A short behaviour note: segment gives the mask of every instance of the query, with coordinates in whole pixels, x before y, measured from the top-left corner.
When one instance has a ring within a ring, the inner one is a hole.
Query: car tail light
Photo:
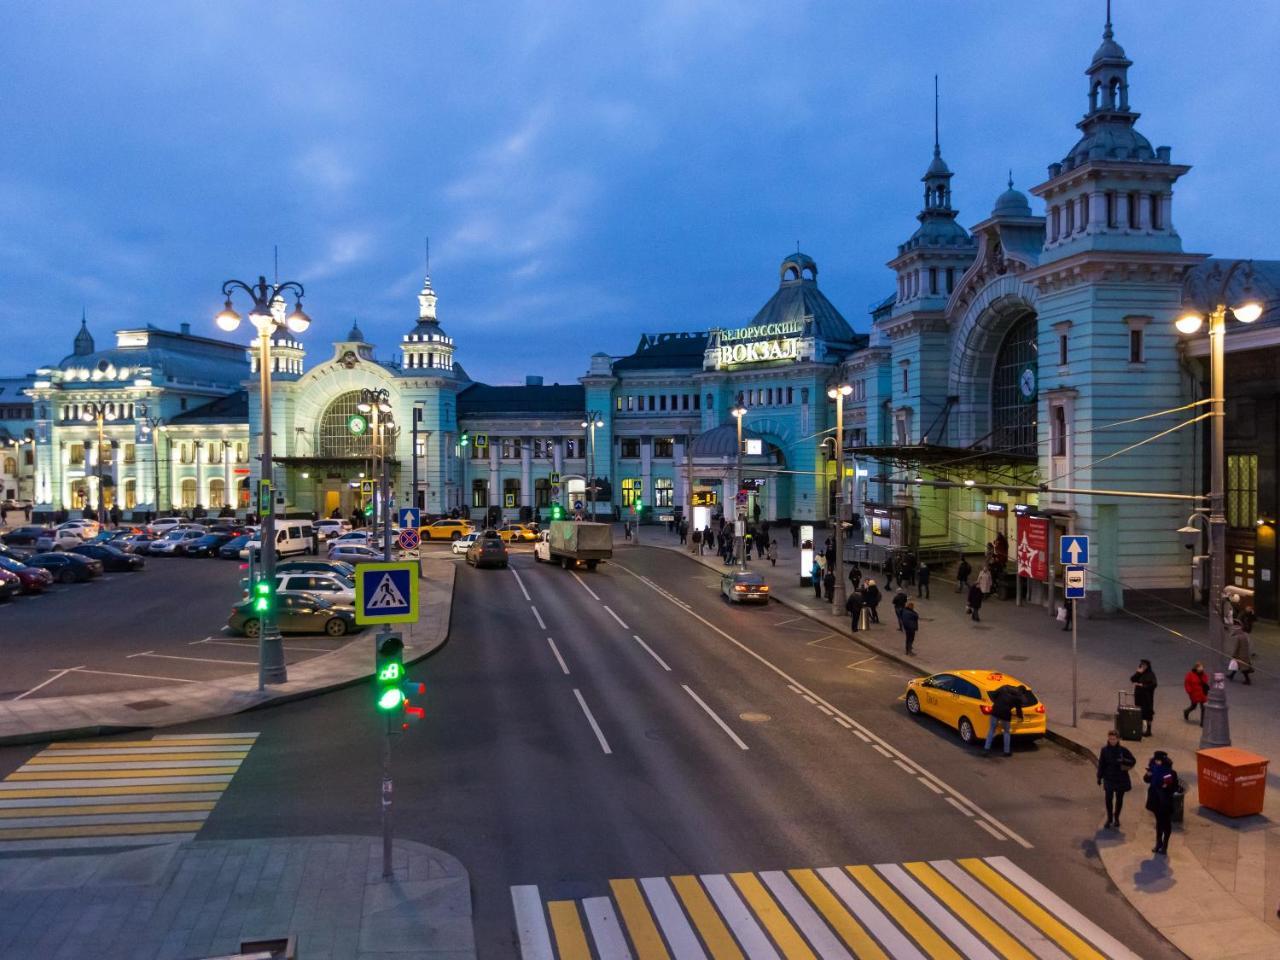
[[[1044,715],[1046,711],[1043,703],[1038,703],[1034,708],[1033,712]]]
[[[987,715],[991,715],[993,710],[992,705],[988,704],[981,704],[980,707],[982,714]]]

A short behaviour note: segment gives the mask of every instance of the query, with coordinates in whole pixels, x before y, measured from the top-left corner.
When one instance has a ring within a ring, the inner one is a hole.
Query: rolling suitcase
[[[1118,694],[1118,700],[1115,718],[1115,728],[1121,740],[1140,741],[1143,737],[1144,725],[1140,708],[1133,701],[1133,694],[1121,690]]]

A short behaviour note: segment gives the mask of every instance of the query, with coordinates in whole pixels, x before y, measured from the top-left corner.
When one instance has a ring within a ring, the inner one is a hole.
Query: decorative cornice
[[[1187,271],[1206,259],[1208,255],[1179,253],[1137,252],[1093,249],[1081,251],[1064,258],[1039,265],[1023,277],[1042,294],[1081,285],[1105,282],[1139,282],[1180,284]]]

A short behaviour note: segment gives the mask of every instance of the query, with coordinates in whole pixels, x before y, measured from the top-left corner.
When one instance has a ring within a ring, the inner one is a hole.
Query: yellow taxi
[[[1018,679],[1003,672],[979,670],[956,670],[914,679],[908,682],[905,698],[906,708],[911,715],[933,717],[958,732],[960,739],[968,745],[984,739],[990,724],[993,694],[1002,686],[1027,686]],[[1028,688],[1024,696],[1022,721],[1014,713],[1011,726],[1014,737],[1043,737],[1047,730],[1047,715],[1045,707]]]
[[[538,534],[530,525],[523,523],[508,523],[497,529],[498,536],[506,543],[519,542],[526,542],[531,543],[538,540]]]
[[[475,528],[468,522],[462,519],[444,518],[419,527],[419,534],[422,541],[433,540],[439,540],[450,541],[457,540],[473,532]]]

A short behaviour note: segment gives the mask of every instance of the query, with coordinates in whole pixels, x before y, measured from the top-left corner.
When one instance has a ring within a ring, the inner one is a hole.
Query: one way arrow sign
[[[1083,565],[1089,563],[1089,540],[1088,536],[1064,535],[1060,540],[1060,562],[1065,565]]]

